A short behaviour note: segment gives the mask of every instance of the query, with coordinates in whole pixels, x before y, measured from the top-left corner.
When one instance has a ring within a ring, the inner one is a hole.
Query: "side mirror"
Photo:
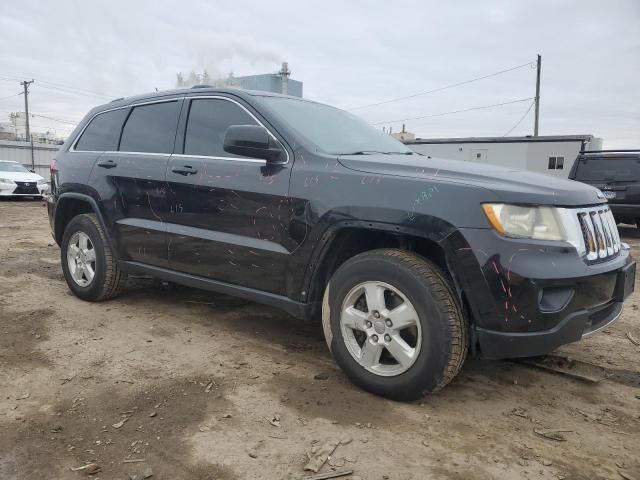
[[[34,173],[35,173],[35,170],[31,169],[30,168],[29,172]]]
[[[264,127],[257,125],[234,125],[227,128],[224,139],[223,150],[229,153],[254,158],[264,159],[269,163],[277,163],[282,161],[282,149],[276,143]]]

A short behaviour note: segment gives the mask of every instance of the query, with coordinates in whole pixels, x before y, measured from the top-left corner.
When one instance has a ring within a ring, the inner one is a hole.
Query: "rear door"
[[[627,204],[640,205],[640,158],[636,155],[609,155],[591,158],[587,156],[579,158],[574,174],[572,179],[592,185],[600,189],[611,204]]]
[[[177,153],[171,157],[167,170],[167,182],[173,200],[168,213],[167,235],[170,266],[175,270],[234,284],[282,294],[285,290],[285,270],[291,246],[288,240],[289,214],[288,192],[291,161],[277,166],[267,165],[265,160],[240,157],[223,151],[224,134],[229,126],[262,124],[250,107],[239,100],[223,96],[187,98],[180,123]]]
[[[174,146],[175,136],[182,100],[178,98],[138,104],[128,108],[117,151],[107,151],[97,161],[92,172],[92,184],[97,185],[107,194],[102,197],[103,206],[113,220],[112,230],[117,244],[119,259],[166,267],[168,263],[165,237],[166,219],[169,209],[165,178],[166,167]]]

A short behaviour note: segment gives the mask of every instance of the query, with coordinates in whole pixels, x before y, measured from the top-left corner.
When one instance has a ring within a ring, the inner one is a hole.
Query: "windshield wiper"
[[[363,151],[359,151],[348,153],[344,153],[341,155],[363,155],[382,154],[386,155],[395,154],[412,155],[415,153],[413,152],[397,152],[389,151],[389,152],[370,150],[361,150]]]

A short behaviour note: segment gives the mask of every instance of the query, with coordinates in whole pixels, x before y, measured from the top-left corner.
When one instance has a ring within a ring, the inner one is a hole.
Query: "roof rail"
[[[125,97],[121,97],[117,98],[113,100],[112,100],[108,103],[112,103],[125,99]]]
[[[191,87],[192,89],[203,88],[214,88],[210,85],[207,85],[202,84],[198,85],[194,85]]]

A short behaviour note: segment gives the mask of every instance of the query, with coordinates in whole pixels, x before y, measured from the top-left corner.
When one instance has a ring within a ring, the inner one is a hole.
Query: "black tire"
[[[82,300],[91,301],[100,301],[115,297],[120,293],[126,282],[127,275],[119,269],[115,256],[102,227],[95,214],[82,214],[73,218],[66,227],[61,241],[61,260],[63,272],[68,285],[72,292]],[[67,254],[70,240],[76,232],[84,232],[89,238],[96,254],[95,265],[95,274],[91,282],[86,286],[79,285],[72,277],[67,260]]]
[[[433,263],[418,255],[408,251],[392,249],[379,249],[360,254],[345,262],[333,275],[327,287],[323,304],[323,325],[327,342],[336,361],[353,383],[370,392],[396,400],[413,400],[440,389],[450,382],[459,372],[467,355],[469,340],[468,322],[452,286],[439,268]],[[340,319],[343,302],[350,291],[357,285],[371,281],[385,282],[400,291],[413,305],[418,315],[422,334],[421,347],[413,364],[404,372],[394,376],[382,376],[365,369],[349,352],[341,333]]]

